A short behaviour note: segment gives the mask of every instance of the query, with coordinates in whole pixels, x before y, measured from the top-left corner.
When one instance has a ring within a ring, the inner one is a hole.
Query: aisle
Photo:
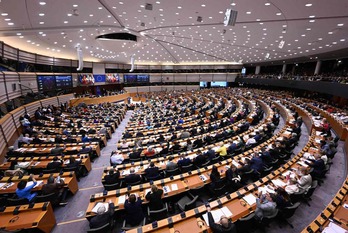
[[[73,196],[67,200],[69,202],[67,206],[63,207],[57,207],[54,212],[56,218],[57,224],[52,233],[60,233],[64,232],[68,233],[73,232],[77,233],[81,232],[85,232],[89,227],[88,222],[84,216],[89,202],[90,195],[99,192],[103,192],[103,187],[101,181],[101,179],[104,167],[108,166],[110,165],[109,160],[111,152],[116,149],[116,144],[120,139],[131,116],[133,111],[127,111],[125,117],[114,133],[112,134],[112,138],[107,142],[107,146],[101,150],[101,156],[96,159],[92,164],[92,169],[88,175],[88,176],[81,178],[79,184],[79,191]]]

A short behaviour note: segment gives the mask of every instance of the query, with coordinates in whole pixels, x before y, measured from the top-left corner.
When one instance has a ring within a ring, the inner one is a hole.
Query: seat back
[[[119,186],[120,188],[119,183],[116,183],[112,184],[103,184],[103,185],[105,189],[105,190],[110,191],[111,190],[115,190],[119,188]]]
[[[110,228],[110,223],[108,223],[98,228],[94,228],[87,230],[87,233],[91,232],[96,233],[104,233],[109,232]]]
[[[299,207],[300,203],[301,202],[296,202],[295,204],[289,207],[284,208],[282,211],[282,216],[285,218],[289,218],[293,216],[297,208]]]
[[[58,195],[59,194],[54,193],[50,193],[52,194],[40,195],[36,196],[35,201],[35,203],[46,202],[51,202],[51,203],[55,201],[57,199]]]
[[[149,216],[151,220],[151,221],[155,221],[163,219],[167,217],[167,206],[165,206],[165,207],[159,210],[149,210]]]
[[[314,191],[318,185],[318,181],[316,180],[314,180],[311,185],[311,186],[307,192],[305,194],[304,192],[304,197],[306,198],[310,198],[314,192]]]
[[[193,164],[189,164],[191,165],[183,166],[181,168],[181,172],[184,173],[185,173],[192,170],[193,168]]]
[[[194,197],[190,202],[186,203],[184,208],[185,210],[186,211],[192,209],[196,207],[196,203],[199,197],[198,195]]]
[[[14,206],[28,204],[29,202],[30,201],[26,198],[8,198],[6,204],[6,206]]]
[[[165,171],[166,177],[174,176],[178,174],[179,174],[179,168],[178,168],[171,170],[167,170]]]

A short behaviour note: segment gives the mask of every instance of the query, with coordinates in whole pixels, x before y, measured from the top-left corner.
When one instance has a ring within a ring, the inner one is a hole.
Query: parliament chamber
[[[126,1],[110,0],[86,1],[13,0],[0,2],[0,232],[54,233],[69,232],[105,232],[232,233],[315,233],[348,232],[348,95],[347,4],[344,0],[325,1],[256,1],[248,0]]]

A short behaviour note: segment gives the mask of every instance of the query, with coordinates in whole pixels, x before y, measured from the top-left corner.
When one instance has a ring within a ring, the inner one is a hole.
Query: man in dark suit
[[[57,155],[62,154],[62,153],[65,149],[65,145],[64,148],[62,146],[61,148],[59,144],[56,144],[55,148],[51,149],[51,154],[53,155]]]
[[[112,169],[110,170],[109,170],[108,174],[104,176],[104,183],[107,184],[114,184],[119,182],[120,172],[117,170]]]
[[[145,197],[149,202],[149,206],[150,210],[159,210],[163,208],[163,203],[162,199],[163,191],[162,189],[158,189],[156,185],[152,185],[151,187],[151,191],[147,193]]]
[[[151,162],[148,168],[145,169],[145,175],[147,178],[151,178],[156,177],[160,175],[159,170],[159,168],[154,165],[154,162]]]
[[[130,184],[135,183],[141,181],[141,175],[137,174],[135,174],[135,171],[132,167],[130,170],[130,174],[126,176],[125,177],[124,179],[127,184]]]
[[[129,153],[129,159],[139,159],[141,154],[141,150],[138,150],[135,148],[134,147],[131,153]]]
[[[110,200],[108,210],[106,210],[105,206],[102,206],[98,208],[96,216],[92,217],[89,224],[91,229],[98,228],[103,226],[110,222],[114,214],[114,202],[113,204]]]
[[[180,157],[179,161],[177,163],[179,167],[186,166],[190,165],[192,162],[190,159],[185,157],[185,154],[182,154]]]
[[[193,162],[196,166],[200,167],[201,166],[207,161],[205,156],[203,154],[201,150],[199,150],[197,151],[197,155],[194,159]]]
[[[54,169],[59,170],[61,167],[63,163],[61,160],[60,161],[56,155],[53,159],[53,161],[48,163],[47,165],[47,169]]]

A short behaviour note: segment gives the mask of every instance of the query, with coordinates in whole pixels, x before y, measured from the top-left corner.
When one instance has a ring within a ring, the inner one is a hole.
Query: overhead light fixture
[[[281,50],[284,46],[285,42],[284,40],[283,40],[281,40],[278,46]]]
[[[202,22],[202,17],[200,16],[197,17],[197,22]]]
[[[224,26],[235,26],[236,21],[238,12],[234,10],[230,9],[226,9],[224,21]]]

